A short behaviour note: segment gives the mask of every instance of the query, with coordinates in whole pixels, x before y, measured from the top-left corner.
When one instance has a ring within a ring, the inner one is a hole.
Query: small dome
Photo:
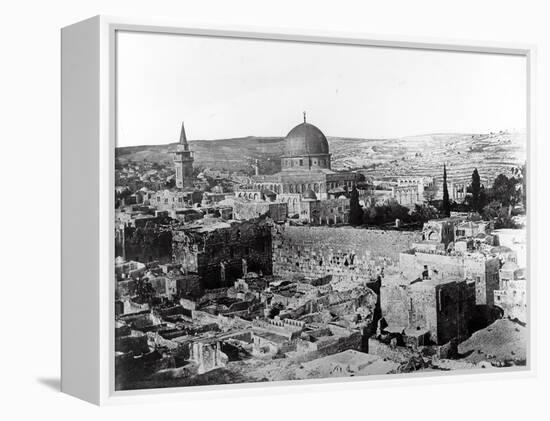
[[[302,198],[302,199],[313,200],[317,200],[317,197],[314,191],[310,189],[307,190],[307,191],[303,193]]]
[[[517,264],[511,261],[507,261],[502,267],[501,270],[508,271],[515,271],[520,268],[519,267]]]
[[[324,134],[314,125],[305,122],[293,128],[287,135],[285,139],[285,144],[284,155],[288,157],[297,156],[320,155],[329,153],[329,149],[328,142]]]
[[[490,252],[494,254],[501,253],[508,253],[512,251],[509,247],[505,246],[496,246],[492,248],[491,248]]]

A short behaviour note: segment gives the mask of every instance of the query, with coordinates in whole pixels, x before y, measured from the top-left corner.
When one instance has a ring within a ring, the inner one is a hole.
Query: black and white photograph
[[[169,34],[121,30],[116,33],[116,114],[114,260],[114,382],[116,391],[362,377],[431,375],[452,376],[458,373],[525,370],[530,364],[528,357],[530,320],[527,239],[527,89],[528,69],[525,55],[252,38]]]
[[[547,280],[550,130],[550,29],[546,2],[405,0],[275,0],[80,0],[3,2],[1,87],[2,179],[2,369],[0,420],[112,421],[233,420],[290,421],[430,421],[524,421],[544,419],[550,378],[547,354],[550,347],[550,284]]]

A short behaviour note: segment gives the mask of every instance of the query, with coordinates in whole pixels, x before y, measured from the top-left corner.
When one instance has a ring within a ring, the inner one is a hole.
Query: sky
[[[166,144],[178,141],[181,122],[184,121],[188,140],[201,140],[256,136],[284,136],[296,125],[303,121],[303,111],[307,112],[307,121],[317,126],[328,136],[367,138],[389,138],[434,133],[481,133],[526,127],[526,59],[518,56],[308,43],[130,32],[119,32],[117,36],[117,146]]]

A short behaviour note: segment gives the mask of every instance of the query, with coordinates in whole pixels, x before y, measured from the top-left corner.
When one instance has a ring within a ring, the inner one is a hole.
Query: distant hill
[[[280,137],[251,137],[214,140],[199,140],[189,141],[190,149],[193,151],[196,165],[216,169],[250,171],[251,165],[255,159],[259,159],[261,168],[267,173],[277,172],[280,168],[279,157],[283,154],[284,138]],[[130,161],[140,161],[144,160],[167,164],[172,162],[171,152],[176,150],[177,143],[163,145],[127,147],[116,148],[116,156],[121,162]]]
[[[483,183],[491,182],[500,173],[509,174],[511,168],[523,164],[526,158],[526,137],[524,132],[504,132],[484,134],[434,134],[391,139],[365,139],[334,137],[328,137],[334,169],[353,169],[377,177],[408,176],[441,176],[443,163],[447,164],[449,177],[457,181],[470,179],[473,168],[477,167]],[[250,137],[241,138],[189,141],[190,149],[194,152],[196,165],[217,169],[250,171],[253,160],[258,159],[262,173],[273,173],[280,170],[280,159],[284,146],[284,137]],[[165,145],[125,147],[116,148],[116,156],[121,162],[146,160],[170,165],[172,160],[171,152],[175,150],[177,143]]]

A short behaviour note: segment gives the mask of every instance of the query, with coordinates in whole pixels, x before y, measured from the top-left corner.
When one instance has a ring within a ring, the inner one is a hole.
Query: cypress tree
[[[447,183],[447,176],[446,167],[444,163],[443,184],[443,212],[446,217],[450,216],[450,203],[448,190]]]
[[[359,203],[359,194],[355,186],[354,186],[351,192],[350,197],[350,216],[349,220],[351,225],[357,226],[362,224],[363,220],[363,211]]]
[[[479,212],[481,209],[481,188],[480,177],[477,168],[475,168],[472,174],[472,206],[473,210]]]

